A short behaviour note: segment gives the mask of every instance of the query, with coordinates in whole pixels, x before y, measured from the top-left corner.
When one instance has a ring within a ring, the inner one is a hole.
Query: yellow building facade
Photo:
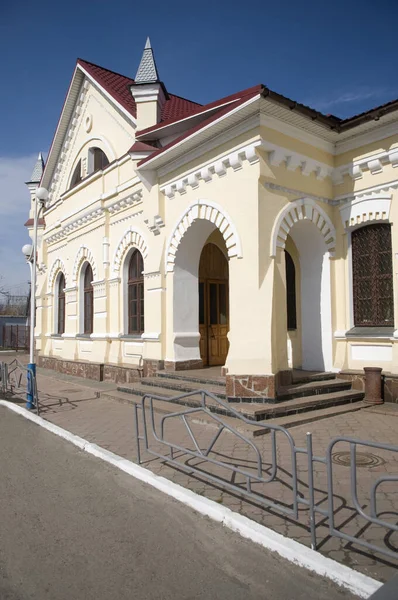
[[[274,398],[279,386],[289,384],[292,370],[343,372],[353,378],[366,366],[380,366],[389,377],[389,400],[398,397],[394,374],[398,375],[398,232],[394,224],[398,215],[398,101],[347,120],[323,115],[259,85],[205,106],[172,95],[159,79],[151,48],[148,42],[135,81],[79,59],[74,73],[42,177],[28,184],[33,202],[36,185],[48,188],[50,196],[39,230],[36,341],[40,364],[88,377],[126,381],[161,370],[169,371],[218,366],[226,378],[227,396]],[[26,224],[32,233],[32,219]]]

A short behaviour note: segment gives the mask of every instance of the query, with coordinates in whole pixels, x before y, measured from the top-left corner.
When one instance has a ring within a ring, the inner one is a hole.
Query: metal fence
[[[14,324],[5,324],[3,327],[3,346],[5,349],[22,350],[29,351],[29,336],[30,328],[28,325]]]
[[[32,395],[34,408],[39,416],[40,412],[39,397],[37,386],[37,379],[34,372],[26,366],[22,364],[16,358],[9,363],[0,362],[0,387],[3,398],[14,397],[22,392],[23,395],[28,392]]]
[[[308,512],[308,523],[311,534],[311,547],[317,550],[317,528],[320,524],[328,526],[329,535],[354,543],[397,560],[398,552],[392,547],[380,546],[341,531],[336,525],[335,494],[335,466],[332,460],[333,449],[340,442],[348,443],[350,451],[349,473],[352,505],[354,509],[367,523],[385,527],[391,532],[398,532],[397,513],[394,518],[395,524],[381,519],[377,507],[377,493],[380,486],[385,483],[398,482],[398,475],[383,475],[374,482],[370,491],[370,510],[367,514],[358,499],[357,480],[357,447],[361,446],[387,451],[398,454],[398,446],[361,440],[343,436],[330,440],[325,456],[316,456],[313,451],[312,433],[307,433],[305,447],[297,447],[290,432],[280,426],[251,421],[240,414],[231,405],[205,390],[201,390],[169,398],[147,394],[139,402],[134,404],[137,451],[138,462],[142,463],[142,450],[188,472],[193,473],[227,489],[295,520],[299,520],[299,509],[306,508]],[[268,484],[276,481],[280,467],[277,449],[277,436],[283,436],[288,448],[291,467],[291,504],[284,504],[253,489],[257,483]],[[215,445],[224,431],[228,431],[250,447],[256,458],[253,469],[235,464],[232,458],[224,455],[221,461],[214,449]],[[205,449],[201,446],[189,421],[191,417],[203,417],[203,413],[217,424],[217,430]],[[237,429],[242,423],[269,431],[271,452],[264,470],[265,460],[255,441]],[[193,444],[190,448],[170,440],[165,434],[165,424],[177,419],[183,424],[185,433]],[[157,414],[158,424],[155,418],[157,401],[193,404],[193,396],[201,398],[197,406],[162,415]],[[323,502],[315,499],[319,490],[314,483],[314,466],[318,463],[325,465],[327,476],[326,489],[321,492],[327,496]],[[299,455],[306,457],[309,480],[305,482],[306,496],[298,488],[299,478],[297,460]],[[193,460],[185,463],[187,456],[199,459],[211,465],[210,473],[195,465]],[[232,427],[219,413],[223,411],[237,418],[237,427]],[[214,467],[221,467],[231,474],[231,478],[227,480],[216,473]],[[237,483],[238,475],[243,483]],[[154,440],[156,448],[150,447]]]

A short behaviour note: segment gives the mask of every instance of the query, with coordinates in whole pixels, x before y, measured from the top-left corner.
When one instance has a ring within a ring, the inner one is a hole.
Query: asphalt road
[[[133,600],[181,600],[218,599],[239,600],[257,599],[266,600],[323,600],[352,599],[352,595],[323,579],[293,565],[270,553],[107,464],[82,452],[67,442],[0,406],[0,600]]]

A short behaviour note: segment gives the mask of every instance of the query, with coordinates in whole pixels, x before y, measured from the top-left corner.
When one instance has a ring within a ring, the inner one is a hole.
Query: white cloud
[[[32,172],[38,155],[27,155],[29,156],[12,157],[0,156],[0,273],[3,285],[6,289],[23,283],[26,288],[26,283],[29,279],[29,269],[20,249],[24,244],[29,242],[29,237],[24,224],[29,217],[30,201],[29,192],[24,182],[28,181]]]
[[[354,90],[343,92],[336,96],[325,99],[312,99],[309,101],[304,103],[321,111],[325,111],[334,107],[339,107],[344,110],[348,105],[357,103],[358,105],[367,100],[374,99],[374,104],[376,105],[384,102],[386,98],[394,98],[398,93],[397,89],[387,88],[373,88],[359,87]],[[358,112],[362,112],[362,108],[358,108]]]

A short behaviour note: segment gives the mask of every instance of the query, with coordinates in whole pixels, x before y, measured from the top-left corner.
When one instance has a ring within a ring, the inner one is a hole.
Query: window
[[[287,330],[297,330],[296,300],[296,280],[295,267],[294,262],[290,254],[285,249],[285,258],[286,280],[286,292],[287,314]]]
[[[352,257],[353,279],[354,321],[355,326],[376,326],[381,327],[394,325],[393,306],[393,281],[392,258],[391,225],[387,224],[379,224],[365,226],[352,232]]]
[[[141,253],[137,250],[134,250],[129,262],[128,271],[128,334],[141,334],[144,330],[144,291],[143,268],[143,261]]]
[[[96,147],[89,150],[92,154],[92,167],[93,167],[91,172],[95,172],[101,170],[103,170],[109,163],[109,161],[106,155],[100,148]]]
[[[83,307],[84,315],[83,320],[84,330],[84,334],[91,334],[93,331],[93,285],[92,287],[93,274],[91,266],[88,263],[84,275],[84,298]]]
[[[70,188],[71,189],[81,182],[82,179],[81,174],[81,160],[79,160],[77,164],[73,173],[71,181]]]
[[[62,335],[65,331],[65,290],[64,292],[65,284],[65,276],[61,273],[59,278],[58,285],[58,308],[57,329],[57,333]]]

